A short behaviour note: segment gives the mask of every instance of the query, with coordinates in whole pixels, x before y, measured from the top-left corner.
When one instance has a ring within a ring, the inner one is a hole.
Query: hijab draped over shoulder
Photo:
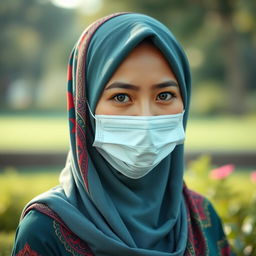
[[[186,57],[181,47],[169,29],[158,21],[145,15],[133,13],[120,13],[106,17],[95,22],[85,30],[73,49],[70,59],[68,70],[68,113],[70,132],[70,150],[66,165],[61,174],[59,186],[37,197],[30,202],[23,214],[35,203],[45,205],[54,212],[69,229],[81,239],[86,242],[95,255],[128,256],[142,255],[146,256],[183,255],[187,245],[188,233],[188,227],[185,200],[182,192],[183,186],[183,145],[179,145],[147,175],[139,179],[131,179],[124,176],[110,166],[92,145],[94,140],[95,129],[94,120],[90,116],[88,110],[88,104],[94,113],[98,101],[104,87],[120,64],[133,49],[141,42],[149,39],[164,55],[175,75],[181,90],[185,111],[183,123],[185,128],[188,115],[190,91],[190,72]]]

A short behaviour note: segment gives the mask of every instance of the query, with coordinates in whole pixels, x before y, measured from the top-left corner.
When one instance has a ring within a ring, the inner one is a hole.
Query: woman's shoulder
[[[204,196],[194,191],[187,188],[185,190],[186,203],[191,218],[195,218],[199,221],[201,225],[205,230],[210,229],[215,229],[217,228],[222,234],[222,225],[221,220],[218,214],[210,200]]]
[[[36,210],[30,210],[26,215],[20,223],[17,229],[16,234],[12,255],[18,256],[29,255],[33,256],[44,255],[50,256],[53,255],[75,255],[79,256],[81,255],[92,256],[89,247],[73,233],[61,223],[50,217]]]
[[[42,239],[42,238],[41,234],[48,233],[52,228],[52,224],[53,220],[51,218],[44,214],[36,210],[30,210],[26,215],[21,221],[18,227],[17,231],[22,233],[23,236],[29,236],[33,235],[33,237],[35,237],[40,236],[37,238]]]
[[[12,254],[20,256],[25,255],[31,255],[35,256],[40,255],[47,255],[48,252],[51,256],[54,251],[53,243],[56,239],[54,234],[53,221],[50,217],[35,210],[30,210],[22,220],[19,225],[17,229],[16,234],[15,241]]]
[[[196,223],[196,226],[200,227],[201,233],[205,240],[206,246],[213,256],[215,251],[217,255],[232,255],[230,246],[224,232],[222,223],[221,219],[218,214],[213,205],[207,198],[200,194],[194,191],[187,188],[184,188],[184,193],[189,216],[189,222],[193,225],[192,223]],[[196,238],[195,230],[199,231],[196,229],[190,232],[193,232]]]
[[[184,187],[184,191],[185,199],[186,202],[188,207],[193,209],[198,214],[210,214],[214,216],[212,217],[217,217],[219,218],[217,213],[209,199],[201,194],[193,190],[189,189],[186,187]]]

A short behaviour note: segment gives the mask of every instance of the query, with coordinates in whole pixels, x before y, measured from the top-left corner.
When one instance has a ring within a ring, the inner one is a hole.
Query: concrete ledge
[[[64,166],[65,164],[67,153],[61,152],[26,152],[22,153],[0,152],[0,168],[3,168],[7,166],[26,167],[38,166],[42,167],[47,166]],[[185,155],[185,161],[188,162],[197,158],[201,155],[208,155],[212,157],[212,163],[216,165],[233,164],[239,166],[256,168],[256,152],[248,151],[250,152],[217,152],[206,151],[202,152],[187,152]]]
[[[197,158],[201,155],[208,155],[211,157],[213,165],[219,165],[219,166],[227,164],[233,164],[237,166],[256,168],[256,152],[251,151],[231,152],[222,151],[215,152],[207,151],[204,151],[200,152],[187,152],[185,155],[185,161],[188,162]]]

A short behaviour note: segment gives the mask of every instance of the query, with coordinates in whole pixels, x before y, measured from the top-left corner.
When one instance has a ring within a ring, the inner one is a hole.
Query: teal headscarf
[[[148,174],[144,177],[136,180],[128,178],[117,172],[106,162],[92,145],[94,138],[94,125],[88,114],[88,103],[94,112],[98,100],[105,85],[123,60],[139,43],[146,39],[150,39],[155,46],[160,49],[166,58],[175,74],[181,90],[185,109],[184,120],[184,127],[187,120],[189,106],[190,86],[190,74],[187,59],[181,47],[169,29],[158,21],[145,15],[133,13],[119,13],[104,18],[94,23],[82,34],[71,55],[68,72],[68,102],[70,129],[70,142],[71,148],[66,165],[60,176],[60,186],[45,193],[34,199],[29,205],[36,203],[41,203],[45,204],[60,217],[67,227],[81,239],[86,242],[96,256],[130,256],[142,255],[146,256],[183,255],[187,244],[188,230],[186,208],[182,192],[183,182],[183,145],[176,146],[175,150]]]

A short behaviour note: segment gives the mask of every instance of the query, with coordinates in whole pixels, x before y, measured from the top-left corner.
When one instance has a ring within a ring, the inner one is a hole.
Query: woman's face
[[[179,86],[174,74],[167,61],[162,54],[156,47],[149,43],[142,43],[132,51],[115,72],[105,87],[98,103],[96,107],[95,114],[100,115],[119,115],[142,116],[146,116],[165,115],[181,113],[183,110],[183,103]]]

